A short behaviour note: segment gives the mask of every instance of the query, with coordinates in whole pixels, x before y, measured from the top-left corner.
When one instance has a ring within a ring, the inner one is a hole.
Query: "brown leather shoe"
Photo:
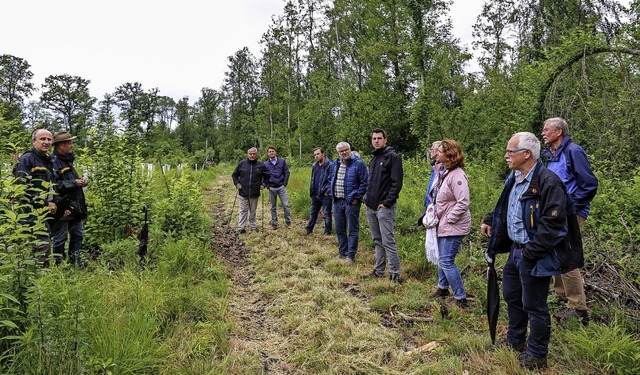
[[[554,314],[554,316],[559,324],[564,321],[576,318],[581,320],[581,322],[584,326],[588,326],[589,322],[589,314],[587,310],[571,309],[566,309]]]

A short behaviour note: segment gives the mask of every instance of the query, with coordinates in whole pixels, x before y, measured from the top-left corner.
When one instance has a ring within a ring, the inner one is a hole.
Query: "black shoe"
[[[468,302],[466,298],[462,298],[464,299],[454,299],[454,306],[455,304],[458,308],[465,309],[469,307]]]
[[[383,278],[384,276],[379,275],[375,273],[375,271],[371,273],[366,275],[361,275],[359,278],[362,280],[374,279],[379,278]]]
[[[310,235],[312,232],[310,229],[305,229],[306,235]]]
[[[238,234],[242,234],[246,233],[246,231],[243,227],[242,229],[238,229],[237,232]]]
[[[392,283],[401,284],[400,274],[389,274],[389,279]]]
[[[545,368],[547,367],[547,356],[536,356],[530,353],[524,352],[517,357],[521,366],[527,369],[531,370]]]
[[[430,296],[435,298],[442,297],[446,297],[450,295],[450,293],[448,289],[444,289],[438,288],[437,290],[433,292]]]

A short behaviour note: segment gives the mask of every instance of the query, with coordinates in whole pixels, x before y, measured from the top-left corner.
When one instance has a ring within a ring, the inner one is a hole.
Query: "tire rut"
[[[263,298],[255,282],[255,271],[251,261],[252,251],[240,239],[236,233],[233,221],[227,222],[231,218],[225,197],[225,189],[219,187],[205,188],[205,198],[208,203],[214,201],[213,196],[222,197],[213,205],[209,205],[208,213],[213,221],[211,231],[212,247],[224,262],[227,269],[227,274],[233,285],[230,289],[228,300],[228,308],[227,315],[234,325],[229,333],[229,374],[241,374],[258,372],[265,374],[290,374],[294,373],[286,363],[286,355],[278,352],[279,344],[285,339],[278,334],[278,319],[268,314],[270,302]]]

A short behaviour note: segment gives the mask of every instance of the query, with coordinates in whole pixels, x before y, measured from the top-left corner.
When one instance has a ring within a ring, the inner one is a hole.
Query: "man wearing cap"
[[[80,177],[74,166],[75,155],[73,153],[74,146],[73,141],[76,137],[67,132],[60,132],[53,137],[53,167],[55,175],[56,189],[57,193],[69,203],[64,216],[54,222],[52,226],[53,250],[58,265],[66,257],[65,250],[67,238],[69,235],[69,263],[75,266],[84,266],[80,256],[83,238],[83,221],[87,216],[87,210],[83,188],[88,185],[88,177]]]
[[[48,153],[52,144],[52,134],[45,129],[36,129],[31,135],[32,148],[23,154],[14,168],[13,174],[16,179],[16,183],[25,185],[25,196],[30,206],[26,208],[28,215],[24,221],[32,227],[36,241],[33,247],[33,253],[44,266],[48,266],[48,259],[50,252],[49,224],[45,218],[44,222],[45,228],[38,228],[38,211],[48,206],[50,215],[55,214],[57,209],[49,183],[53,182],[54,177],[51,158]]]

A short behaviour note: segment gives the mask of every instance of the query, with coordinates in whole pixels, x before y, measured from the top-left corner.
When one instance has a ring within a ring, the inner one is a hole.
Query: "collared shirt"
[[[522,214],[521,197],[528,188],[531,180],[534,168],[532,168],[522,180],[522,173],[518,171],[514,171],[515,183],[512,188],[509,196],[507,216],[507,229],[509,238],[516,243],[523,244],[528,242],[529,240],[523,221]]]
[[[272,164],[273,165],[275,166],[277,162],[277,157],[276,157],[272,159],[269,159],[269,160]]]
[[[337,198],[345,198],[344,183],[346,171],[346,163],[342,160],[339,166],[337,173],[335,185],[335,192],[334,197]]]

